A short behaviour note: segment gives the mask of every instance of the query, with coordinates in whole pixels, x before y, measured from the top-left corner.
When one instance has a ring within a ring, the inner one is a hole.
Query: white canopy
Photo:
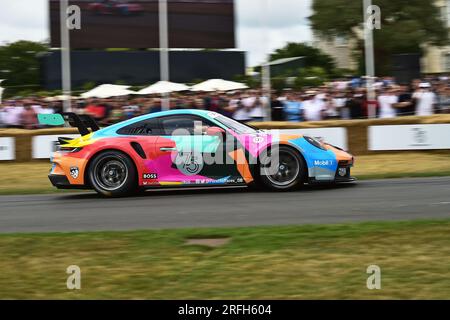
[[[190,87],[184,84],[165,81],[159,81],[154,84],[147,87],[137,92],[137,94],[143,95],[152,94],[162,94],[166,93],[182,91],[186,91],[190,89]]]
[[[82,98],[107,98],[120,96],[124,96],[137,93],[135,91],[129,90],[130,86],[123,85],[103,84],[89,91],[82,94],[81,95]]]
[[[193,86],[191,89],[193,91],[224,91],[241,90],[246,89],[249,87],[244,84],[237,82],[229,81],[221,79],[211,79],[209,80],[208,80]]]
[[[76,96],[61,95],[57,95],[59,96],[49,97],[44,98],[44,101],[48,102],[57,101],[62,101],[70,99],[70,100],[74,100],[80,98]]]

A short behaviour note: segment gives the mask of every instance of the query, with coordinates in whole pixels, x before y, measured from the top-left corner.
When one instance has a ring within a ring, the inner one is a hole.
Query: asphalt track
[[[285,193],[253,191],[246,188],[189,190],[151,191],[137,197],[113,199],[102,198],[93,193],[85,193],[42,195],[0,196],[0,233],[26,232],[117,230],[152,229],[192,227],[214,227],[237,226],[338,223],[347,222],[450,218],[450,177],[434,178],[401,179],[362,181],[355,184],[332,186],[307,186],[303,190]]]

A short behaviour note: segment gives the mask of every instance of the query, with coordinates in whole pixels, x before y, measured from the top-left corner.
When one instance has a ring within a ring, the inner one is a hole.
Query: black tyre
[[[130,158],[122,152],[116,151],[105,151],[95,156],[89,167],[89,180],[93,188],[100,194],[111,197],[116,197],[129,195],[137,190],[137,173],[134,164]]]
[[[260,181],[264,186],[273,190],[282,191],[292,190],[303,185],[306,175],[306,166],[303,159],[299,153],[299,152],[289,147],[283,146],[275,146],[270,150],[268,150],[261,155],[260,160]]]

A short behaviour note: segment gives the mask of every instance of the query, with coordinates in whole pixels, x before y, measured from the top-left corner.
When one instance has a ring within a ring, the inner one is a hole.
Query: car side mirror
[[[225,130],[219,127],[208,127],[206,131],[206,135],[211,136],[218,136],[224,138],[226,133]]]

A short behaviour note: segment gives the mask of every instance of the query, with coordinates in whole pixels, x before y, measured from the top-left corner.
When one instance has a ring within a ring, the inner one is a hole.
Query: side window
[[[213,125],[210,122],[203,118],[189,115],[178,115],[176,116],[171,116],[160,118],[162,130],[164,135],[168,136],[181,135],[204,135],[207,129]]]
[[[158,119],[148,119],[146,120],[140,121],[122,128],[117,131],[118,134],[127,135],[160,135],[160,131]]]

